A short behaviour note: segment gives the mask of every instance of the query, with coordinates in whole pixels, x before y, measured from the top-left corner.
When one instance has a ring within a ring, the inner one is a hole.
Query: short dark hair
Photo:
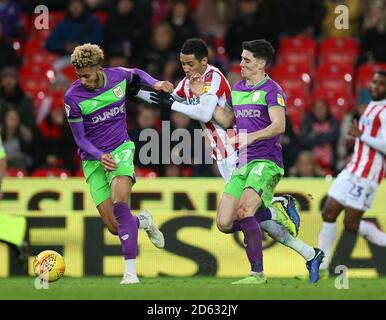
[[[379,74],[385,77],[386,77],[386,70],[378,70],[374,73],[377,74]]]
[[[207,45],[204,40],[203,40],[199,38],[192,38],[187,40],[186,40],[182,46],[181,51],[182,54],[186,54],[189,55],[194,54],[197,59],[200,60],[206,57],[208,57],[208,49]]]
[[[265,59],[268,65],[272,60],[275,52],[275,50],[271,44],[271,43],[264,39],[257,39],[259,40],[246,41],[242,42],[242,48],[251,52],[255,58],[261,59]]]

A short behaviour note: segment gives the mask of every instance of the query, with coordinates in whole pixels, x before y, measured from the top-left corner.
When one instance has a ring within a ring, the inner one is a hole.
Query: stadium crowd
[[[77,45],[89,42],[101,45],[106,54],[106,66],[139,67],[156,78],[177,84],[184,76],[179,60],[179,51],[183,42],[190,37],[202,37],[210,48],[210,63],[223,71],[231,85],[240,79],[239,68],[242,41],[261,38],[269,40],[276,49],[276,59],[266,72],[282,86],[287,96],[288,118],[285,134],[282,138],[284,161],[287,176],[308,177],[335,175],[343,168],[352,150],[346,149],[342,139],[353,118],[357,118],[370,100],[367,88],[376,68],[386,69],[386,0],[154,0],[54,0],[48,1],[0,0],[0,130],[7,156],[8,176],[45,176],[49,175],[78,176],[82,174],[74,142],[64,114],[63,93],[77,77],[68,57]],[[147,142],[139,141],[140,131],[150,127],[160,132],[162,121],[170,120],[171,131],[183,128],[192,132],[200,126],[183,114],[155,108],[131,99],[128,103],[128,130],[137,147],[135,162],[137,176],[219,176],[215,164],[183,165],[142,165],[138,156],[140,148]],[[49,9],[49,29],[38,30],[35,23],[38,16],[33,9],[43,2]],[[335,7],[343,4],[349,8],[349,28],[337,29]]]

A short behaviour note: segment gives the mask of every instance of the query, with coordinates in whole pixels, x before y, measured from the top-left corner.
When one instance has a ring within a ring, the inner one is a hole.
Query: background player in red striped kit
[[[386,70],[376,72],[371,83],[370,89],[371,101],[362,115],[358,124],[354,122],[348,130],[348,142],[355,143],[354,152],[350,161],[338,176],[331,187],[322,213],[323,225],[319,237],[319,247],[327,254],[320,268],[320,277],[328,277],[328,268],[332,249],[336,235],[337,226],[336,220],[342,210],[345,209],[344,224],[345,230],[361,235],[367,240],[377,245],[386,247],[386,233],[382,232],[373,224],[362,219],[364,212],[370,208],[379,185],[385,174],[386,136]]]

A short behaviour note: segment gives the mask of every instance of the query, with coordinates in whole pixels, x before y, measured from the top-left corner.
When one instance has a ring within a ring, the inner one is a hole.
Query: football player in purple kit
[[[164,248],[164,236],[155,226],[150,212],[145,211],[136,216],[132,215],[129,205],[129,197],[135,180],[133,158],[136,147],[127,132],[125,102],[126,90],[130,85],[135,77],[140,79],[140,83],[165,92],[173,92],[173,85],[169,82],[156,80],[144,71],[138,69],[114,68],[103,68],[102,63],[104,56],[103,50],[97,45],[87,43],[75,48],[71,56],[71,62],[75,69],[79,79],[73,83],[64,96],[65,110],[75,141],[79,148],[78,153],[82,160],[82,165],[86,181],[89,185],[93,200],[106,226],[111,233],[119,236],[123,253],[125,258],[125,271],[121,284],[129,284],[140,283],[136,273],[136,265],[138,230],[143,227],[154,245],[159,248]]]
[[[269,208],[274,194],[274,190],[284,173],[282,155],[282,150],[279,140],[285,129],[285,96],[280,86],[265,73],[265,67],[272,59],[274,52],[272,45],[266,40],[261,39],[243,42],[243,50],[240,63],[242,80],[233,86],[229,103],[233,110],[236,123],[237,135],[231,139],[230,143],[239,143],[238,160],[229,182],[225,187],[218,211],[219,216],[223,216],[222,228],[232,230],[237,219],[244,236],[244,241],[248,258],[251,265],[251,275],[238,281],[233,282],[233,284],[259,284],[266,283],[266,278],[263,271],[262,234],[260,227],[254,216],[257,210],[261,210],[262,215]],[[319,278],[319,267],[325,254],[319,249],[315,248],[314,256],[306,265],[310,272],[310,282],[317,282]],[[214,116],[217,121],[225,127],[229,127],[233,121],[225,109],[216,108]]]

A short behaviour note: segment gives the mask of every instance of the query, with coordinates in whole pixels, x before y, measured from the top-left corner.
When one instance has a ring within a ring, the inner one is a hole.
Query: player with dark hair
[[[123,253],[125,258],[125,272],[121,284],[131,284],[139,282],[136,272],[136,261],[138,228],[144,228],[154,245],[159,248],[164,247],[164,237],[154,224],[151,214],[147,211],[140,213],[137,217],[132,215],[129,205],[129,199],[132,187],[135,181],[133,158],[136,149],[127,132],[125,101],[126,90],[130,88],[131,83],[139,82],[165,92],[173,91],[173,85],[166,81],[158,81],[140,69],[112,68],[102,68],[104,53],[99,46],[91,44],[85,44],[75,48],[71,56],[71,62],[75,68],[79,79],[73,83],[64,96],[65,110],[75,141],[79,148],[78,152],[82,160],[84,175],[89,186],[93,200],[106,226],[111,233],[119,236]]]
[[[225,181],[229,182],[237,160],[237,152],[233,145],[228,141],[234,130],[224,130],[233,125],[234,119],[233,112],[226,103],[230,97],[231,89],[229,84],[220,70],[208,64],[208,49],[206,43],[201,39],[194,38],[186,40],[181,49],[180,56],[181,64],[186,76],[177,86],[172,95],[173,99],[167,99],[162,94],[148,93],[147,99],[143,89],[139,95],[148,102],[170,107],[172,110],[180,112],[199,122],[211,144],[213,151],[213,157],[216,161],[220,172]],[[264,230],[268,232],[272,238],[293,249],[303,256],[311,265],[315,265],[318,249],[312,248],[296,237],[300,221],[295,206],[294,200],[291,196],[286,195],[275,198],[270,208],[263,211],[258,211],[255,216],[256,220]],[[217,225],[220,232],[231,233],[242,230],[238,220],[229,210],[218,210]],[[310,282],[316,282],[318,278],[318,268],[310,268]],[[217,112],[220,119],[216,121]],[[233,224],[232,228],[228,227],[229,223]]]
[[[370,88],[371,101],[360,118],[359,123],[353,122],[349,129],[346,144],[351,146],[355,143],[354,151],[351,160],[337,177],[330,189],[322,213],[323,225],[319,235],[319,246],[326,254],[326,258],[321,265],[321,277],[327,278],[331,253],[336,236],[337,228],[336,219],[343,210],[345,211],[344,222],[345,230],[362,236],[370,242],[386,248],[386,234],[380,230],[372,223],[362,219],[363,214],[370,208],[378,188],[385,175],[386,137],[386,71],[377,71],[373,77]]]
[[[255,218],[255,214],[264,215],[270,213],[269,207],[274,194],[274,190],[284,173],[281,146],[279,142],[280,136],[285,131],[285,96],[280,86],[265,73],[265,68],[272,60],[274,53],[274,49],[268,41],[261,39],[242,43],[243,50],[240,63],[242,80],[233,86],[229,103],[232,107],[235,118],[237,135],[231,139],[230,143],[238,143],[239,149],[236,167],[229,182],[226,186],[218,209],[219,213],[224,219],[220,222],[224,230],[232,230],[234,226],[234,221],[237,220],[243,233],[248,258],[251,265],[251,275],[241,280],[234,282],[234,284],[261,284],[267,282],[263,271],[262,238],[260,227]],[[317,282],[319,278],[318,268],[325,254],[319,249],[310,247],[309,260],[306,265],[310,272],[310,282]],[[223,123],[221,113],[214,116],[216,120],[226,126],[230,123]],[[229,116],[224,118],[229,120]]]

